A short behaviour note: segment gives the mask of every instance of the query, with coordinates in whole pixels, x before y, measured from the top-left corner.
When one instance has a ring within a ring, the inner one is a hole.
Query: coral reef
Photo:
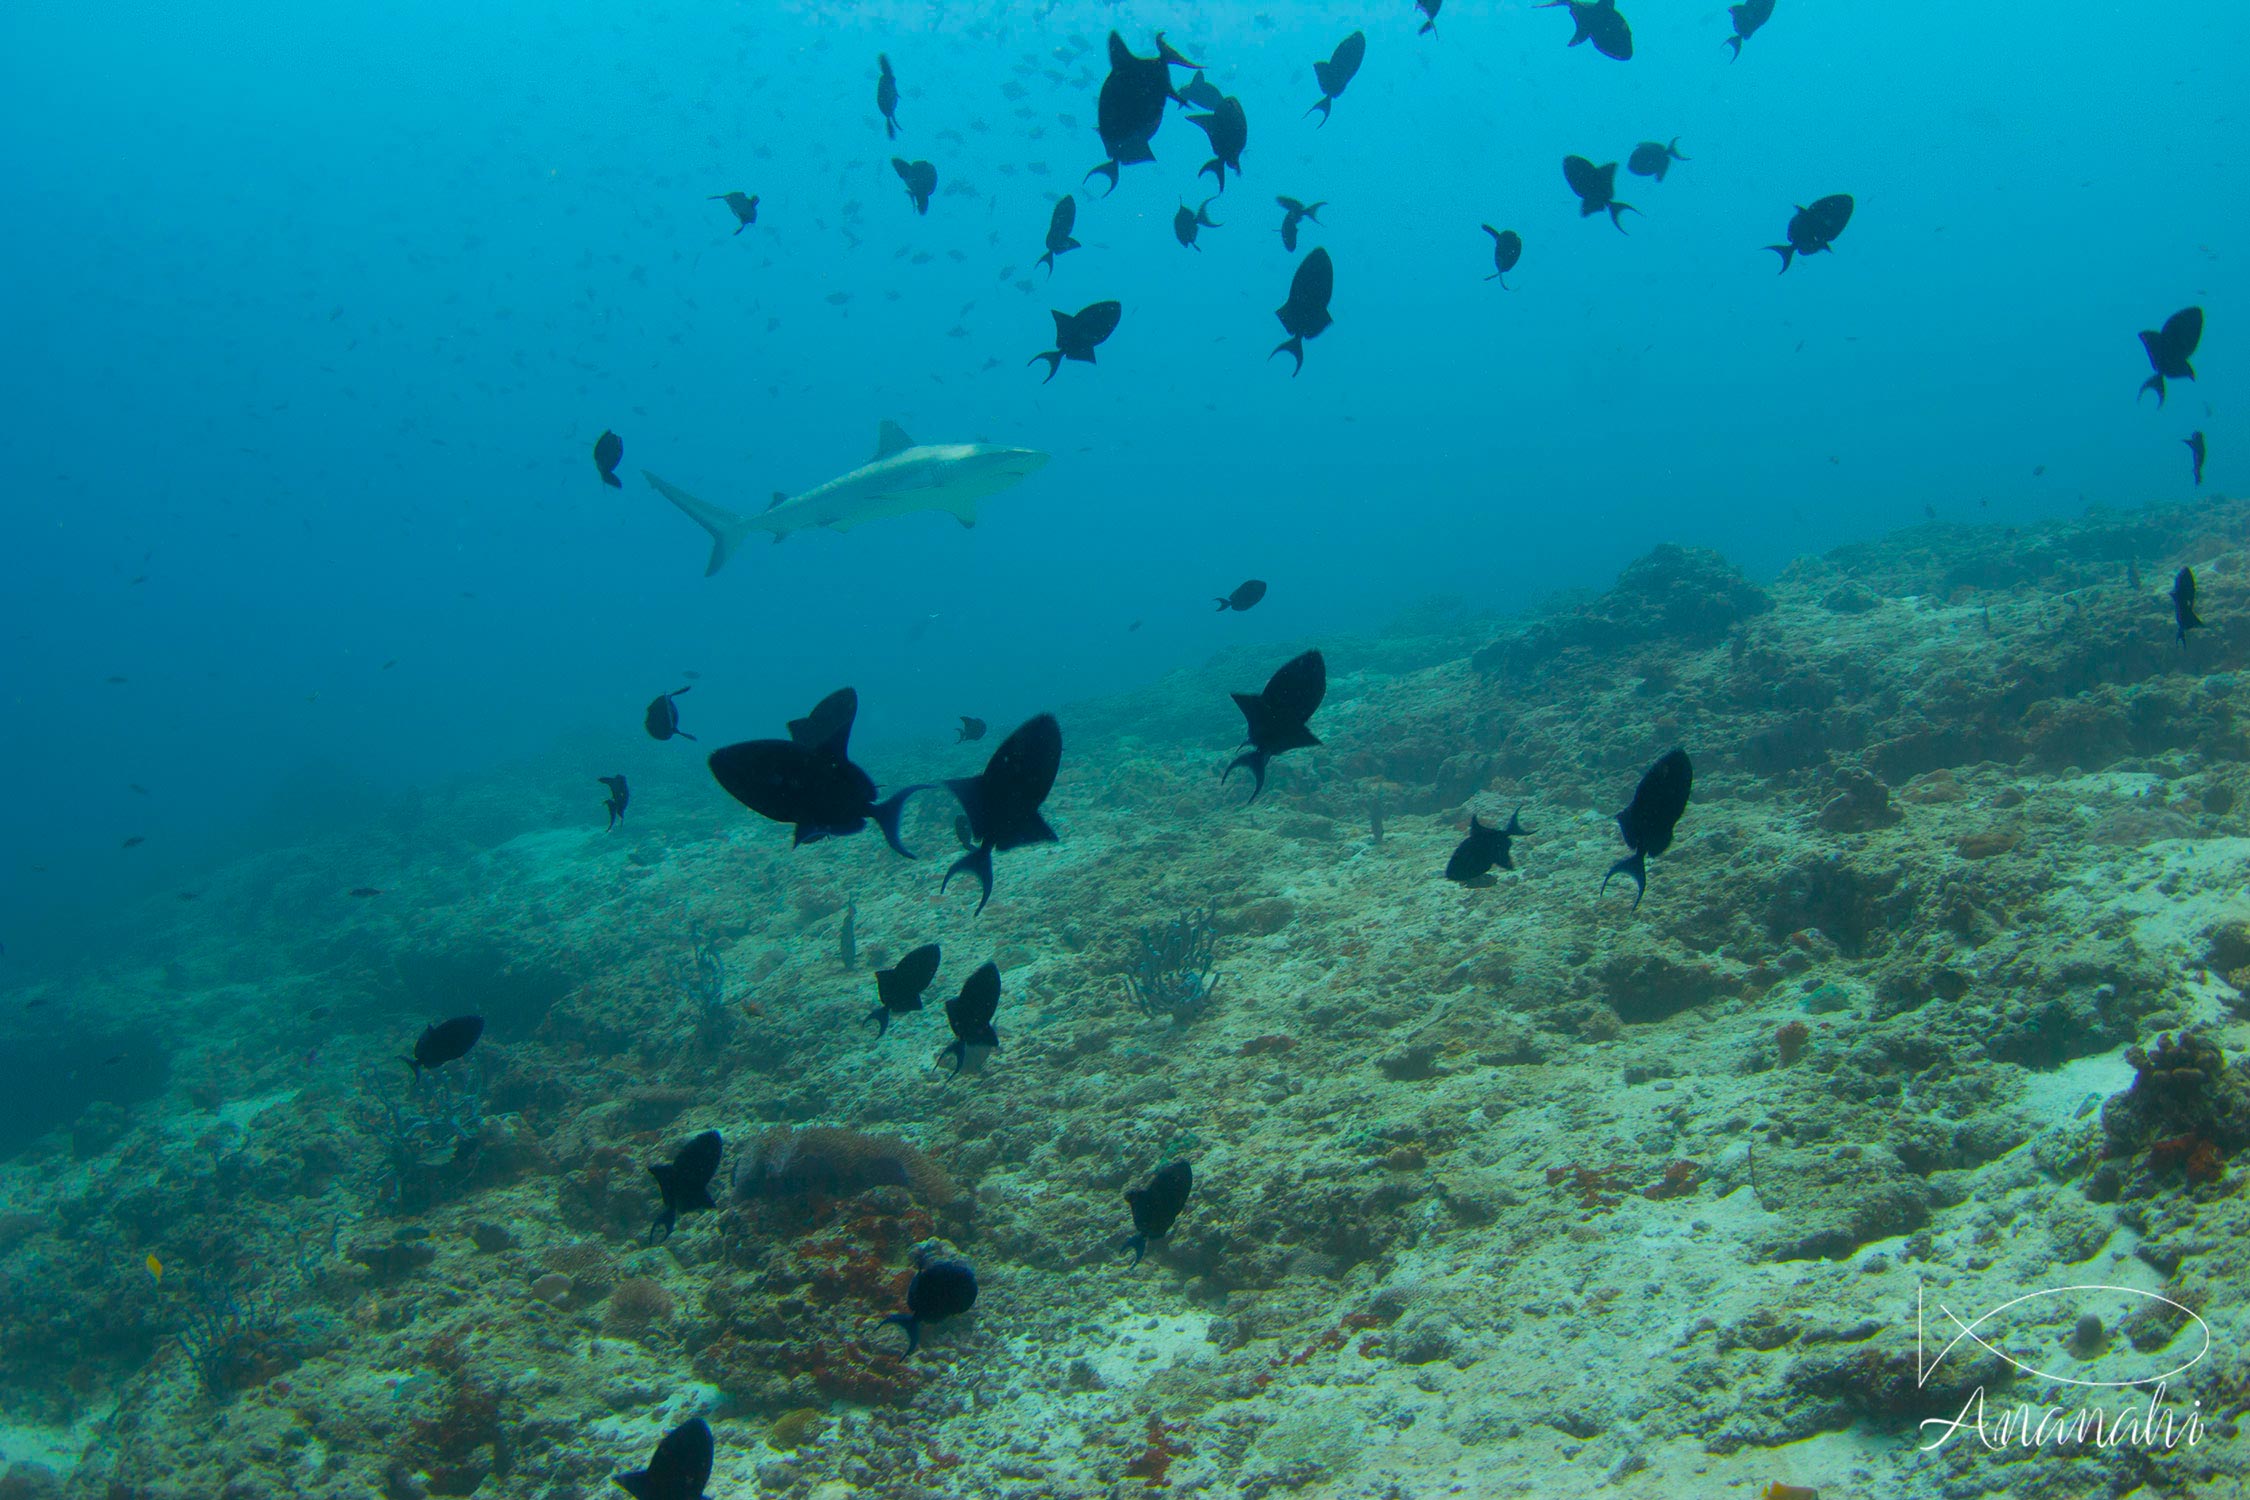
[[[1208,1008],[1218,981],[1213,972],[1216,960],[1216,929],[1213,911],[1207,908],[1189,912],[1159,927],[1142,926],[1138,931],[1135,946],[1122,971],[1130,996],[1144,1014],[1185,1025]]]

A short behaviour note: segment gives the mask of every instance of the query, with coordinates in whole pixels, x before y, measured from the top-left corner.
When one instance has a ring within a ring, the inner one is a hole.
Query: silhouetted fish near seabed
[[[1051,714],[1041,714],[1019,726],[996,749],[984,770],[974,777],[949,780],[946,784],[961,804],[973,845],[949,867],[941,884],[941,893],[956,873],[966,872],[977,877],[982,893],[976,910],[980,912],[991,897],[994,853],[1058,839],[1040,811],[1058,773],[1062,747],[1059,723]]]
[[[1276,202],[1284,211],[1284,218],[1279,230],[1285,250],[1293,253],[1296,249],[1300,222],[1309,219],[1318,225],[1317,212],[1326,205],[1325,200],[1307,204],[1286,196],[1277,196]]]
[[[1064,195],[1054,206],[1045,240],[1045,252],[1036,263],[1046,265],[1052,276],[1055,256],[1082,247],[1071,233],[1075,223],[1076,205],[1073,196]]]
[[[1494,868],[1514,870],[1510,845],[1512,838],[1530,836],[1521,826],[1516,813],[1512,812],[1508,824],[1503,828],[1493,828],[1483,824],[1474,814],[1468,833],[1451,855],[1444,873],[1447,879],[1466,884],[1478,882]]]
[[[630,799],[627,778],[622,774],[600,777],[596,779],[609,789],[610,796],[603,802],[609,818],[608,827],[611,831],[622,821]]]
[[[417,1078],[424,1068],[434,1068],[463,1057],[476,1043],[484,1028],[484,1018],[479,1015],[469,1015],[429,1024],[417,1040],[413,1054],[405,1059]]]
[[[902,158],[892,158],[892,164],[918,214],[926,215],[937,186],[937,175],[933,164],[925,160],[909,161]]]
[[[1182,98],[1171,84],[1170,67],[1197,67],[1172,49],[1161,32],[1156,33],[1157,58],[1134,57],[1118,32],[1111,31],[1108,41],[1110,70],[1098,94],[1096,128],[1109,158],[1086,173],[1086,179],[1103,174],[1114,191],[1123,165],[1154,161],[1151,140],[1162,122],[1165,102]]]
[[[2195,611],[2196,581],[2191,569],[2184,566],[2177,571],[2171,593],[2171,599],[2175,610],[2176,638],[2184,648],[2188,630],[2206,627]]]
[[[756,195],[747,195],[738,191],[710,196],[709,201],[723,201],[737,219],[736,236],[756,222],[759,199]]]
[[[1692,768],[1685,750],[1676,747],[1656,762],[1642,777],[1628,806],[1616,817],[1620,833],[1631,854],[1613,864],[1605,875],[1602,891],[1616,873],[1628,873],[1636,881],[1635,910],[1645,894],[1647,857],[1664,853],[1671,845],[1676,827],[1688,804],[1692,783]]]
[[[721,1161],[723,1150],[722,1136],[714,1129],[698,1134],[682,1146],[670,1163],[653,1165],[648,1169],[658,1184],[662,1205],[649,1231],[648,1243],[652,1245],[669,1236],[680,1214],[716,1208],[708,1187]]]
[[[856,902],[847,903],[844,919],[839,930],[839,958],[842,965],[848,970],[856,968]]]
[[[1091,304],[1073,315],[1052,309],[1057,348],[1034,355],[1026,364],[1049,361],[1049,374],[1045,379],[1051,382],[1064,359],[1095,364],[1095,349],[1113,333],[1121,320],[1121,303],[1113,300]]]
[[[1537,8],[1553,8],[1567,5],[1574,24],[1574,34],[1567,46],[1573,47],[1591,40],[1599,53],[1615,60],[1630,60],[1634,52],[1630,26],[1617,8],[1615,0],[1544,0]]]
[[[1731,48],[1733,60],[1739,60],[1743,43],[1758,31],[1770,18],[1774,10],[1775,0],[1743,0],[1727,7],[1735,34],[1725,39],[1725,44]]]
[[[1250,609],[1262,600],[1267,591],[1267,584],[1262,580],[1252,579],[1244,582],[1228,595],[1217,599],[1218,612],[1233,610],[1238,612]]]
[[[622,484],[615,471],[622,458],[623,450],[621,438],[612,431],[605,430],[596,441],[593,450],[593,457],[599,475],[603,482],[612,488],[622,488]]]
[[[1132,1251],[1135,1265],[1140,1263],[1150,1242],[1160,1240],[1166,1235],[1183,1209],[1192,1188],[1192,1170],[1189,1161],[1180,1160],[1161,1165],[1145,1186],[1126,1190],[1125,1195],[1136,1228],[1123,1247]]]
[[[383,894],[381,889],[368,886],[361,886],[350,889],[346,894],[355,898],[370,898],[377,897]]]
[[[2196,430],[2187,438],[2182,440],[2191,452],[2193,482],[2199,488],[2203,482],[2203,474],[2207,451],[2205,435],[2201,430]]]
[[[1621,212],[1626,211],[1640,212],[1631,205],[1614,199],[1614,180],[1617,166],[1615,162],[1597,166],[1585,157],[1573,155],[1565,158],[1563,168],[1567,183],[1579,198],[1581,217],[1587,217],[1606,210],[1622,234]]]
[[[1322,91],[1322,98],[1306,111],[1307,116],[1319,112],[1323,127],[1330,117],[1334,100],[1342,94],[1362,64],[1366,48],[1364,32],[1355,31],[1338,44],[1328,60],[1314,62],[1313,67],[1317,82]]]
[[[1238,99],[1229,96],[1221,98],[1207,113],[1189,116],[1190,123],[1201,127],[1208,137],[1213,155],[1196,174],[1214,173],[1220,193],[1224,191],[1227,170],[1231,169],[1240,175],[1242,171],[1240,156],[1247,143],[1246,113]]]
[[[617,1475],[613,1481],[637,1500],[706,1500],[705,1489],[713,1469],[715,1448],[711,1430],[703,1418],[696,1417],[670,1431],[659,1441],[645,1469]]]
[[[1245,741],[1253,748],[1234,758],[1222,774],[1222,785],[1236,768],[1248,767],[1254,778],[1253,803],[1262,792],[1266,768],[1273,757],[1289,750],[1319,746],[1320,740],[1309,731],[1309,719],[1325,697],[1325,661],[1317,649],[1300,654],[1277,670],[1259,694],[1232,693],[1232,697],[1246,719]]]
[[[911,784],[878,803],[874,779],[849,759],[848,740],[856,715],[857,693],[848,687],[826,697],[805,719],[791,721],[789,740],[757,740],[721,747],[707,761],[715,780],[737,801],[770,820],[793,825],[793,846],[858,833],[872,821],[896,853],[913,858],[900,839],[899,819],[907,799],[926,785]]]
[[[1191,212],[1183,203],[1176,212],[1173,226],[1176,238],[1183,247],[1198,249],[1197,239],[1201,227],[1224,227],[1208,218],[1207,211],[1210,199],[1206,200]]]
[[[907,1313],[888,1315],[883,1322],[905,1327],[909,1338],[908,1353],[917,1350],[922,1324],[939,1322],[969,1311],[977,1300],[978,1288],[974,1272],[966,1263],[953,1260],[934,1260],[922,1266],[911,1279],[907,1292]]]
[[[1503,291],[1508,289],[1503,278],[1520,261],[1523,245],[1521,236],[1513,230],[1503,231],[1485,223],[1481,228],[1493,238],[1495,272],[1485,279],[1500,281]]]
[[[644,728],[651,738],[662,741],[675,737],[686,738],[693,741],[696,737],[679,728],[679,713],[674,699],[691,690],[691,686],[684,686],[674,692],[662,695],[651,701],[644,713]]]
[[[2204,314],[2200,306],[2193,306],[2174,313],[2159,330],[2143,330],[2139,335],[2154,373],[2140,386],[2140,394],[2152,389],[2158,394],[2161,408],[2166,397],[2168,379],[2195,379],[2195,373],[2189,361],[2197,350],[2204,324]]]
[[[1291,352],[1295,360],[1292,378],[1301,373],[1304,360],[1303,340],[1320,335],[1334,321],[1327,308],[1333,293],[1333,264],[1325,247],[1316,247],[1300,264],[1294,275],[1287,300],[1275,313],[1290,337],[1269,353],[1269,360],[1283,351]]]
[[[971,1048],[979,1049],[977,1056],[1000,1048],[993,1022],[1000,993],[1000,976],[996,964],[989,961],[972,973],[957,996],[946,1003],[946,1013],[955,1041],[940,1054],[954,1057],[956,1075],[968,1064]]]
[[[960,726],[957,732],[956,743],[980,741],[987,732],[987,722],[981,719],[965,715],[960,717]]]
[[[1834,242],[1849,224],[1855,205],[1853,197],[1847,194],[1834,194],[1816,200],[1811,204],[1796,208],[1787,228],[1788,244],[1767,246],[1781,257],[1781,271],[1785,273],[1796,255],[1808,255],[1831,250]]]
[[[1643,142],[1630,153],[1627,163],[1628,170],[1637,175],[1653,178],[1660,182],[1664,180],[1673,161],[1689,161],[1677,151],[1678,138],[1674,137],[1669,143]]]
[[[896,116],[899,92],[895,76],[887,55],[878,53],[879,75],[876,100],[879,112],[884,117],[887,139],[895,139],[900,128]]]
[[[925,944],[909,952],[893,967],[875,971],[879,1005],[868,1019],[878,1026],[878,1039],[885,1035],[892,1017],[921,1010],[923,994],[934,977],[941,958],[940,944]]]

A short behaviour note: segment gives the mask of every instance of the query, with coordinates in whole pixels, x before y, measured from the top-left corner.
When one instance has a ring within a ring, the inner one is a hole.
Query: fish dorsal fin
[[[882,460],[915,446],[913,439],[893,421],[885,420],[880,423],[874,456],[875,460]]]
[[[772,492],[768,507],[769,511],[778,507],[784,503],[787,497],[784,492],[776,490]]]

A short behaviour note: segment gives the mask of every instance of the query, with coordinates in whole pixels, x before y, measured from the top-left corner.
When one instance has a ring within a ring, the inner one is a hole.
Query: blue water
[[[1713,545],[1751,571],[1924,518],[2022,519],[2185,494],[2184,435],[2206,429],[2216,490],[2248,435],[2227,406],[2246,181],[2238,84],[2250,12],[2220,3],[1894,6],[1791,0],[1730,64],[1722,6],[1635,5],[1631,64],[1568,48],[1562,12],[1455,0],[1425,38],[1407,1],[1347,6],[277,5],[87,7],[18,0],[0,26],[0,115],[12,232],[0,238],[0,399],[8,434],[0,939],[18,964],[56,955],[243,844],[349,827],[402,790],[506,766],[558,779],[647,765],[641,705],[700,671],[685,719],[709,741],[761,733],[843,681],[861,689],[867,739],[937,737],[964,711],[994,721],[1147,679],[1227,644],[1370,630],[1432,594],[1499,611],[1589,585],[1659,540]],[[705,538],[638,480],[641,466],[743,510],[863,462],[885,416],[927,442],[988,438],[1057,456],[967,533],[937,514],[766,546],[705,580]],[[1252,141],[1195,254],[1172,241],[1171,212],[1205,196],[1203,135],[1175,114],[1111,200],[1081,189],[1109,27],[1145,53],[1157,26],[1248,107]],[[1268,356],[1294,260],[1279,246],[1274,193],[1324,200],[1337,318],[1296,378]],[[1577,215],[1558,162],[1677,136],[1688,158],[1663,185],[1620,174],[1628,234]],[[2192,301],[2210,312],[2198,383],[2136,407],[2140,330]],[[1039,383],[1049,312],[1112,297],[1126,314],[1098,361]],[[937,163],[941,196],[918,219],[895,180],[872,97],[879,49],[903,82],[901,152]],[[1838,191],[1859,203],[1838,250],[1774,274],[1790,207]],[[1310,66],[1355,25],[1369,31],[1366,66],[1318,130]],[[1034,269],[1053,194],[1078,191],[1082,250]],[[624,490],[599,485],[587,453],[605,426],[625,438]],[[1491,283],[1489,221],[1528,243],[1508,292]],[[1254,574],[1274,585],[1255,614],[1217,616],[1209,597]],[[760,223],[737,238],[714,192],[759,193]]]

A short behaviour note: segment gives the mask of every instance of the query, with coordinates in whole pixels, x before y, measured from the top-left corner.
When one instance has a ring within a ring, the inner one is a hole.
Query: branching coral
[[[1215,913],[1206,908],[1192,911],[1160,928],[1142,927],[1137,933],[1137,949],[1125,966],[1124,977],[1129,993],[1144,1013],[1184,1024],[1207,1009],[1219,978],[1214,973],[1216,936]]]
[[[177,1336],[208,1396],[219,1402],[293,1368],[303,1358],[293,1321],[282,1311],[268,1288],[239,1288],[219,1278],[197,1277],[184,1282],[188,1312]]]
[[[420,1071],[411,1081],[386,1071],[370,1082],[355,1113],[362,1132],[378,1147],[379,1157],[369,1179],[369,1193],[383,1212],[418,1211],[437,1201],[449,1185],[464,1177],[484,1135],[483,1074],[472,1061],[457,1066]]]

